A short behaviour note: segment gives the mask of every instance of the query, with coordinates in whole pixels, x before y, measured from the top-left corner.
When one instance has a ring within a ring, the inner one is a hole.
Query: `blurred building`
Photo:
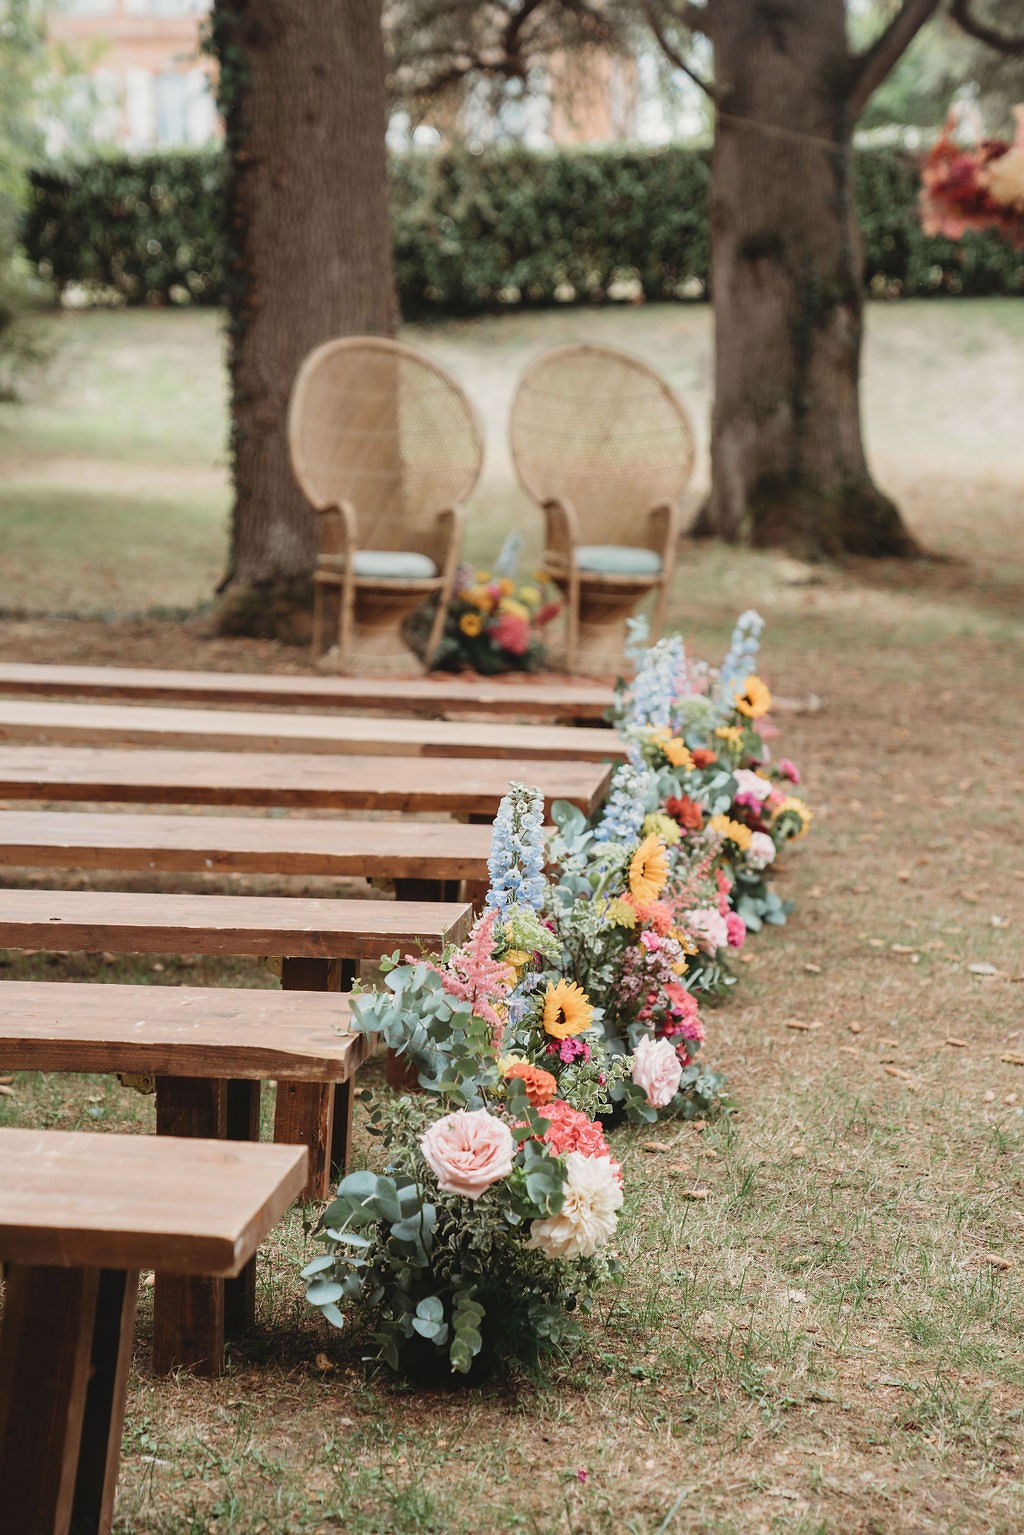
[[[51,0],[47,7],[48,38],[72,58],[82,74],[81,87],[64,113],[63,141],[56,148],[74,147],[74,140],[84,135],[101,142],[115,142],[133,150],[205,143],[218,136],[220,131],[212,88],[214,64],[201,53],[201,27],[210,7],[209,0]]]

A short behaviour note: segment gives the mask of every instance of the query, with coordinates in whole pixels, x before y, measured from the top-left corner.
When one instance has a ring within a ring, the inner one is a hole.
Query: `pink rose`
[[[648,1103],[655,1108],[662,1108],[669,1104],[678,1091],[683,1069],[675,1048],[667,1038],[655,1039],[645,1035],[640,1041],[633,1052],[632,1081],[645,1092]]]
[[[758,803],[762,803],[771,794],[772,786],[770,781],[747,769],[736,769],[733,774],[740,795],[749,796]]]
[[[763,869],[774,861],[776,854],[776,848],[771,836],[763,832],[753,832],[747,854],[747,860],[754,869]]]
[[[424,1158],[436,1176],[441,1190],[477,1200],[493,1183],[511,1174],[516,1143],[509,1126],[484,1109],[471,1111],[459,1110],[444,1116],[422,1134],[420,1144]]]
[[[728,933],[728,946],[735,948],[739,948],[743,946],[746,936],[746,926],[741,916],[735,912],[729,912],[725,919]]]
[[[719,949],[728,946],[728,930],[726,920],[718,911],[712,908],[702,908],[686,914],[685,924],[696,941],[705,952],[712,955]]]

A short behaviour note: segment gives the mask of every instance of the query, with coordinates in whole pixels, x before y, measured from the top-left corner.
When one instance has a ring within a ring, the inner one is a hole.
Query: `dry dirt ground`
[[[331,1334],[304,1307],[295,1274],[306,1244],[298,1215],[282,1228],[261,1265],[259,1328],[218,1383],[155,1379],[149,1369],[148,1301],[145,1295],[126,1425],[118,1535],[297,1535],[301,1532],[577,1535],[762,1535],[1014,1535],[1024,1523],[1024,1371],[1021,1282],[1024,1265],[1024,926],[1022,485],[1016,440],[976,463],[943,439],[900,464],[897,421],[886,476],[923,540],[951,560],[812,573],[770,558],[704,547],[685,550],[674,611],[699,654],[720,656],[735,612],[757,605],[768,619],[762,673],[783,697],[824,707],[780,715],[781,747],[801,765],[816,820],[781,875],[796,908],[787,928],[753,939],[736,967],[742,983],[710,1020],[708,1052],[728,1073],[737,1112],[708,1126],[614,1132],[629,1191],[620,1237],[627,1278],[594,1318],[585,1354],[539,1381],[515,1377],[474,1392],[409,1393],[367,1372],[365,1333]],[[305,657],[266,645],[207,640],[196,627],[152,619],[108,624],[27,618],[2,625],[2,658],[302,670]],[[0,1102],[0,1122],[115,1128],[148,1121],[151,1104],[101,1079],[19,1078]],[[125,977],[129,968],[106,960],[6,956],[2,975]],[[251,969],[137,964],[151,980],[272,981]]]

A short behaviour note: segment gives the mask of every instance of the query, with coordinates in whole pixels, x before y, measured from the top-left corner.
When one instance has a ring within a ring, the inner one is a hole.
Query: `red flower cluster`
[[[1016,148],[1005,140],[987,138],[971,149],[958,144],[953,137],[954,123],[950,118],[926,157],[922,170],[922,188],[919,198],[919,210],[924,233],[959,240],[966,231],[993,228],[1006,236],[1018,247],[1024,246],[1024,218],[1021,207],[996,197],[990,179],[990,167]]]
[[[700,805],[686,796],[669,796],[664,803],[664,810],[683,830],[699,831],[703,828],[704,820]],[[697,753],[692,754],[695,758]]]

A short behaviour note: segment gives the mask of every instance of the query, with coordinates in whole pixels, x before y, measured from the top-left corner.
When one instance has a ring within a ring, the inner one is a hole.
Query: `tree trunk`
[[[711,12],[719,113],[711,167],[712,292],[715,310],[716,387],[712,419],[712,490],[694,531],[761,546],[781,546],[803,557],[912,554],[917,549],[895,506],[874,484],[865,459],[859,408],[863,265],[852,200],[851,123],[846,102],[848,59],[843,0],[716,0]]]
[[[228,285],[231,436],[235,496],[229,572],[217,618],[222,631],[299,638],[308,631],[311,579],[319,543],[315,515],[296,485],[289,463],[286,427],[288,399],[298,366],[310,349],[328,338],[348,334],[393,334],[396,320],[387,186],[385,62],[379,0],[217,0],[211,22],[212,47],[219,59],[228,154]]]

